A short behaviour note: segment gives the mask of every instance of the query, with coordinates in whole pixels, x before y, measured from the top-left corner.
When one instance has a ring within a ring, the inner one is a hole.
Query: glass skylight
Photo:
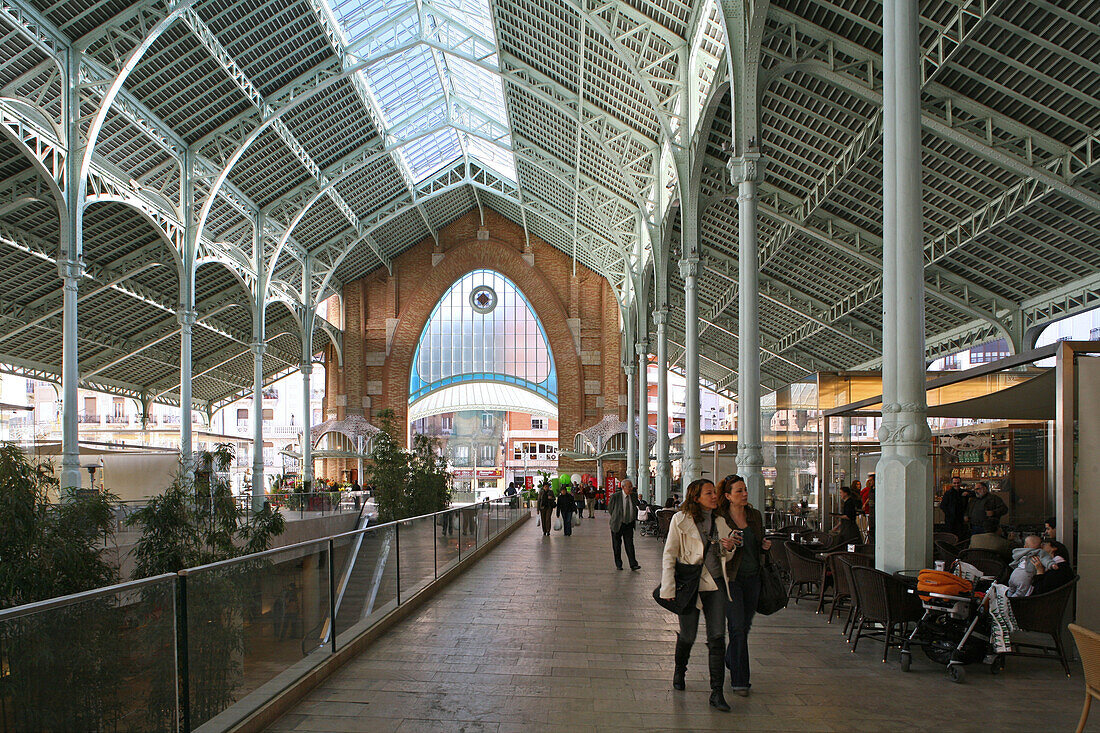
[[[405,43],[421,35],[438,40],[445,46],[465,41],[471,33],[477,34],[480,63],[473,63],[457,56],[420,45],[368,67],[363,75],[376,102],[383,126],[394,141],[410,141],[397,152],[415,183],[425,179],[467,155],[512,182],[517,178],[501,78],[480,64],[498,68],[497,54],[484,54],[484,48],[497,48],[488,0],[423,0],[420,14],[416,0],[329,0],[331,11],[341,27],[349,51],[361,53]]]

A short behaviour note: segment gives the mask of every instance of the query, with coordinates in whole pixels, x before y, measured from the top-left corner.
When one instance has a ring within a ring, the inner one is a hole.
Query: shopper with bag
[[[738,695],[747,696],[751,687],[747,638],[758,603],[761,589],[761,572],[765,555],[772,543],[764,537],[763,516],[749,503],[746,482],[739,475],[728,475],[719,484],[719,514],[732,529],[731,538],[735,547],[733,555],[727,563],[728,583],[730,602],[725,611],[729,637],[725,657],[725,665],[730,671],[731,686]]]
[[[556,511],[558,519],[555,519],[555,528],[556,530],[559,518],[562,522],[565,536],[571,536],[572,532],[572,520],[577,508],[577,504],[572,492],[563,488],[557,498]]]
[[[698,479],[689,485],[682,505],[671,521],[663,556],[660,598],[669,601],[677,600],[677,575],[684,576],[685,566],[699,566],[696,600],[679,614],[679,628],[675,649],[674,690],[684,690],[686,669],[699,624],[700,611],[705,619],[711,692],[710,705],[724,712],[731,710],[722,693],[725,669],[725,641],[726,607],[730,601],[727,562],[737,547],[730,527],[718,511],[719,495],[713,483],[705,479]]]
[[[539,522],[545,536],[550,535],[551,525],[551,517],[557,504],[550,484],[547,482],[542,484],[539,493],[537,503],[537,507],[540,517]]]
[[[638,507],[637,498],[633,492],[633,483],[628,479],[622,482],[620,486],[621,490],[612,495],[608,503],[615,567],[621,571],[623,567],[621,556],[622,546],[625,545],[626,553],[630,569],[635,570],[641,569],[636,560],[633,537]]]

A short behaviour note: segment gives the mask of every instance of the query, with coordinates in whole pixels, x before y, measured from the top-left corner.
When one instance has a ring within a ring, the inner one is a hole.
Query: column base
[[[933,512],[932,471],[926,445],[892,451],[886,448],[876,467],[875,518],[876,567],[890,573],[900,570],[931,567],[932,557]]]

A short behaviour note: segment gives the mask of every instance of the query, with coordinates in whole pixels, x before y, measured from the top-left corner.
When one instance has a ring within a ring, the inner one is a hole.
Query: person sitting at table
[[[1065,545],[1055,540],[1044,539],[1041,546],[1042,550],[1053,558],[1050,567],[1045,566],[1040,562],[1033,562],[1035,572],[1032,582],[1032,594],[1039,594],[1053,590],[1073,580],[1074,572],[1069,562],[1069,552]]]
[[[862,543],[862,536],[856,522],[856,517],[859,512],[859,504],[850,487],[846,486],[840,486],[841,510],[838,515],[838,520],[833,528],[833,532],[839,532],[838,544],[855,543]]]
[[[988,550],[996,552],[1006,560],[1010,558],[1013,548],[1012,543],[1004,537],[1003,530],[999,525],[991,531],[973,535],[970,541],[969,548]]]

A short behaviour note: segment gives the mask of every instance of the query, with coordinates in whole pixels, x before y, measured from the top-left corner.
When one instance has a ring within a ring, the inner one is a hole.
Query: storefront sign
[[[504,473],[503,468],[494,468],[492,469],[477,469],[476,474],[477,478],[482,479],[500,479],[504,477]]]
[[[474,477],[474,471],[471,469],[452,469],[452,477],[456,479],[470,479]]]

